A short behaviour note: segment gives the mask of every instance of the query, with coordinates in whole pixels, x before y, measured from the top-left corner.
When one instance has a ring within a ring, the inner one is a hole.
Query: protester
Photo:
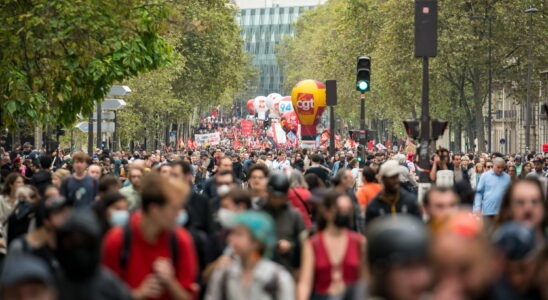
[[[271,216],[275,223],[275,230],[278,241],[274,250],[273,261],[282,265],[291,272],[299,267],[299,255],[301,247],[301,242],[300,235],[306,228],[302,217],[300,213],[289,205],[287,196],[290,186],[289,180],[285,174],[280,172],[274,172],[269,176],[268,185],[268,199],[262,207],[262,210]]]
[[[531,162],[524,162],[521,173],[520,172],[519,178],[521,179],[525,178],[531,173],[533,169],[532,164]]]
[[[368,205],[366,209],[365,221],[367,225],[377,217],[389,214],[394,215],[400,213],[405,213],[413,215],[420,218],[420,213],[416,196],[406,191],[400,187],[399,178],[399,165],[397,161],[389,160],[382,165],[379,172],[383,187],[383,189]]]
[[[68,201],[72,203],[75,208],[89,208],[95,200],[97,193],[97,189],[98,181],[86,173],[89,158],[87,154],[79,152],[72,156],[74,174],[63,180],[60,189],[61,193]]]
[[[295,298],[295,292],[293,280],[290,274],[281,266],[268,260],[276,246],[276,236],[272,219],[268,215],[258,212],[251,211],[238,214],[233,221],[229,240],[234,253],[239,259],[235,260],[223,267],[216,270],[209,282],[205,300],[223,299],[232,300],[260,300],[283,299],[291,300]]]
[[[114,226],[125,226],[128,224],[130,215],[129,210],[129,203],[126,197],[118,192],[109,192],[94,203],[93,208],[101,228],[101,238]]]
[[[114,272],[131,288],[133,297],[139,299],[191,299],[196,292],[197,259],[190,235],[181,227],[175,227],[177,219],[181,213],[185,199],[189,192],[189,187],[182,183],[171,180],[166,180],[152,174],[143,179],[141,198],[142,202],[142,211],[131,216],[128,226],[114,228],[108,232],[104,239],[102,256],[103,264]]]
[[[32,185],[38,188],[40,195],[44,196],[44,192],[46,187],[52,184],[52,176],[50,170],[51,164],[52,166],[52,161],[51,157],[43,155],[39,159],[39,170],[33,174],[31,181],[31,185]]]
[[[481,215],[491,219],[498,213],[502,199],[503,194],[510,182],[510,176],[504,172],[505,161],[501,158],[496,158],[493,162],[493,169],[488,171],[481,177],[477,187],[473,210],[474,213],[479,216]]]
[[[4,300],[24,300],[28,299],[39,300],[56,300],[58,295],[53,276],[45,263],[38,258],[31,255],[21,253],[8,256],[1,268],[0,277],[0,298]]]
[[[110,271],[102,267],[100,263],[101,257],[100,253],[101,245],[101,232],[100,227],[92,211],[80,209],[72,214],[69,218],[57,231],[56,240],[57,240],[56,257],[63,271],[63,276],[60,278],[58,286],[59,292],[59,300],[71,300],[75,299],[90,300],[100,299],[109,300],[121,300],[132,299],[132,296],[124,283]]]
[[[54,253],[57,245],[56,238],[56,230],[61,227],[70,215],[70,206],[63,197],[58,196],[44,199],[37,203],[36,214],[36,229],[28,233],[13,240],[9,247],[9,255],[13,255],[16,253],[25,253],[33,255],[41,259],[48,265],[50,272],[56,279],[62,274],[57,260]]]
[[[310,174],[314,174],[318,176],[326,185],[328,185],[329,175],[329,170],[322,166],[320,164],[321,159],[319,155],[315,154],[314,154],[310,156],[311,162],[311,166],[306,170],[304,174],[306,175]]]
[[[422,206],[423,204],[424,211],[428,218],[427,227],[435,233],[439,231],[443,224],[451,216],[458,211],[459,197],[452,189],[441,187],[434,187],[427,191],[424,196]]]
[[[377,183],[376,175],[372,168],[365,166],[362,171],[362,175],[361,179],[363,184],[359,188],[356,192],[356,197],[360,205],[361,213],[363,215],[365,215],[367,205],[368,205],[375,196],[382,190],[382,186]]]
[[[247,176],[249,186],[254,207],[257,208],[263,204],[268,197],[267,184],[268,182],[269,170],[266,166],[260,165],[254,165],[249,168]]]
[[[65,169],[57,169],[56,171],[51,174],[51,178],[52,184],[53,185],[59,189],[61,188],[61,185],[65,178],[69,177],[71,173],[70,172],[69,170]]]
[[[87,170],[87,174],[93,178],[97,181],[99,181],[101,177],[103,172],[101,166],[96,164],[92,164],[88,166]]]
[[[340,297],[347,299],[345,295],[352,294],[353,285],[364,275],[362,256],[365,251],[365,238],[358,233],[349,230],[351,220],[353,212],[353,205],[351,200],[346,194],[332,190],[326,194],[320,208],[320,219],[318,225],[319,232],[304,243],[301,260],[301,269],[297,292],[297,299],[307,300],[322,297]]]
[[[433,278],[431,273],[429,261],[429,237],[425,227],[418,218],[413,218],[407,215],[396,215],[396,217],[388,216],[379,217],[373,222],[366,232],[367,242],[367,262],[371,279],[368,289],[368,296],[372,298],[401,300],[406,299],[420,299],[426,295]]]
[[[301,172],[296,170],[292,170],[289,175],[290,188],[287,195],[289,202],[293,207],[299,211],[305,223],[306,228],[310,228],[312,223],[311,218],[311,211],[309,203],[309,199],[311,195],[310,191],[307,189],[308,187]]]
[[[145,173],[143,168],[136,165],[132,165],[128,172],[128,181],[130,184],[120,189],[120,193],[125,196],[129,203],[129,208],[131,211],[135,210],[141,206],[142,182]]]
[[[484,165],[481,163],[477,163],[474,167],[472,174],[471,172],[470,181],[471,187],[474,189],[476,189],[479,182],[481,176],[484,172]]]
[[[514,221],[520,223],[533,229],[538,243],[542,243],[546,241],[548,228],[548,203],[543,189],[540,183],[534,178],[527,178],[513,182],[506,191],[503,197],[500,209],[500,213],[496,216],[495,223],[495,227],[501,227],[505,222]]]

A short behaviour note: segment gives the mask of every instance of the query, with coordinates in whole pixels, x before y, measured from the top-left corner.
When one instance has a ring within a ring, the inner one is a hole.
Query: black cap
[[[525,258],[531,254],[535,248],[536,244],[535,239],[535,235],[533,230],[516,222],[509,222],[504,224],[498,229],[497,229],[493,235],[492,241],[503,253],[509,260],[520,260]]]
[[[417,218],[401,214],[394,216],[388,216],[380,217],[372,222],[366,233],[368,241],[368,258],[370,266],[375,269],[384,269],[391,266],[424,260],[428,254],[428,234],[425,225]]]
[[[282,172],[278,171],[272,173],[269,177],[268,186],[268,192],[273,195],[279,197],[286,196],[289,190],[289,186],[290,186],[289,180],[286,174]]]
[[[0,285],[2,289],[18,284],[31,281],[38,281],[48,285],[53,285],[53,277],[48,267],[44,261],[35,256],[23,253],[14,253],[7,256],[4,261],[0,275]]]

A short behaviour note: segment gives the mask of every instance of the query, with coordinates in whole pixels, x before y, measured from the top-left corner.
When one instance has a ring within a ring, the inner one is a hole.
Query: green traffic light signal
[[[369,84],[368,82],[364,80],[361,80],[357,82],[357,86],[358,90],[363,92],[368,90],[369,88]]]
[[[360,155],[357,159],[358,162],[362,162],[362,158]]]

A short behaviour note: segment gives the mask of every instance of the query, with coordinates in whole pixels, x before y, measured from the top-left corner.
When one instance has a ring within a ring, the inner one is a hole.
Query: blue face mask
[[[179,214],[176,220],[177,225],[182,226],[186,225],[186,224],[188,221],[188,214],[186,210],[182,210]]]
[[[116,210],[111,214],[110,221],[111,226],[124,226],[128,224],[130,213],[126,210]]]

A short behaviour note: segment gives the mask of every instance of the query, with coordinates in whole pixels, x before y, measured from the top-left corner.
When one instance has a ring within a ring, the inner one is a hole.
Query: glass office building
[[[285,7],[273,6],[275,7],[257,8],[250,8],[240,9],[240,14],[238,18],[238,22],[242,29],[241,35],[244,41],[245,50],[251,53],[253,57],[252,64],[258,69],[260,74],[258,79],[257,88],[253,95],[249,95],[250,98],[260,95],[267,95],[273,92],[287,95],[288,91],[283,91],[283,85],[284,77],[278,66],[275,53],[276,47],[285,35],[289,35],[293,36],[295,32],[293,25],[299,16],[307,10],[315,7],[313,6],[297,6]]]

